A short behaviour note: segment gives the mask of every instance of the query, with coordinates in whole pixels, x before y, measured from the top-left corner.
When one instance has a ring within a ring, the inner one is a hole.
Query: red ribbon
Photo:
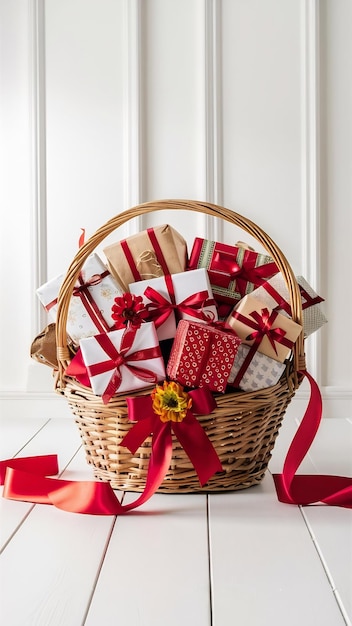
[[[207,315],[202,309],[209,306],[215,305],[215,300],[209,297],[208,291],[206,290],[192,294],[179,303],[176,303],[174,287],[171,275],[166,275],[164,278],[169,297],[169,300],[150,286],[144,291],[144,295],[150,302],[146,304],[146,308],[149,313],[151,321],[154,321],[156,328],[159,328],[167,319],[171,315],[173,311],[179,314],[185,314],[204,321],[211,322],[210,313]]]
[[[310,447],[318,430],[322,415],[322,399],[318,385],[311,375],[306,371],[301,371],[297,373],[306,376],[310,384],[311,392],[307,408],[301,423],[291,444],[285,460],[282,474],[274,474],[274,481],[279,501],[289,504],[307,505],[318,502],[352,509],[352,478],[338,476],[320,475],[295,475]]]
[[[152,445],[155,452],[161,458],[172,445],[172,432],[174,433],[192,462],[201,484],[204,485],[215,473],[223,470],[218,456],[205,432],[195,417],[193,411],[197,414],[210,414],[216,406],[215,400],[207,388],[201,388],[188,392],[192,399],[193,410],[188,410],[185,418],[180,422],[162,422],[152,409],[152,396],[139,396],[127,398],[129,417],[130,421],[137,422],[122,440],[121,445],[127,447],[133,455],[148,436],[152,433]],[[160,448],[160,440],[164,449]]]
[[[94,338],[98,342],[109,358],[109,360],[104,361],[87,366],[87,370],[90,377],[113,370],[110,380],[102,396],[103,403],[107,404],[119,388],[122,382],[121,366],[125,366],[133,375],[149,384],[153,384],[157,382],[157,377],[155,373],[141,367],[132,365],[131,362],[162,357],[159,345],[130,353],[129,352],[132,348],[136,333],[138,329],[130,327],[126,329],[122,335],[119,352],[116,348],[107,334],[96,335]]]
[[[234,251],[227,251],[216,245],[214,251],[210,264],[209,270],[210,280],[216,284],[227,289],[232,281],[236,280],[236,290],[240,293],[241,297],[245,296],[248,283],[252,283],[256,287],[262,285],[265,281],[265,279],[270,277],[278,272],[278,268],[276,264],[272,262],[257,266],[258,257],[258,253],[245,249],[242,264],[240,265],[234,260]]]

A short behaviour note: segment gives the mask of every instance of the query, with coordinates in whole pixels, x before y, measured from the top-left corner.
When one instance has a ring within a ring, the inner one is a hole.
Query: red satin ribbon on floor
[[[279,501],[290,504],[302,505],[313,504],[318,502],[346,508],[352,508],[352,478],[326,475],[296,475],[297,470],[307,453],[313,441],[320,424],[322,413],[322,400],[319,388],[316,382],[307,371],[298,372],[305,376],[310,384],[311,392],[309,402],[303,419],[292,441],[285,460],[282,474],[274,474],[274,481]]]

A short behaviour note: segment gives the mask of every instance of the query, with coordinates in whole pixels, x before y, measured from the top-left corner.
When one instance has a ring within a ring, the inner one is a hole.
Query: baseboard
[[[59,395],[53,392],[0,392],[0,416],[6,416],[11,419],[22,418],[26,417],[31,418],[36,417],[48,419],[51,418],[72,418],[72,414],[69,408],[66,398]],[[323,417],[332,418],[352,418],[352,389],[348,388],[323,387],[321,390],[323,401]],[[303,384],[291,401],[286,414],[295,418],[299,418],[303,416],[309,399],[309,390],[306,386],[302,389]]]

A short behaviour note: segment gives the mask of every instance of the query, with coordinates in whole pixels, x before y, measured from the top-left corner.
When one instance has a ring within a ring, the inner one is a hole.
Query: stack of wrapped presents
[[[272,258],[239,242],[233,246],[195,237],[189,254],[185,238],[169,225],[159,225],[103,248],[104,260],[96,253],[91,254],[83,265],[70,300],[67,322],[67,332],[73,357],[65,373],[88,387],[107,404],[113,396],[153,386],[164,380],[175,381],[189,389],[206,386],[213,392],[255,391],[275,385],[283,375],[294,344],[301,332],[306,338],[327,322],[321,307],[322,300],[302,276],[296,276],[302,299],[303,327],[292,320],[289,293],[284,280]],[[60,275],[38,288],[37,293],[53,328],[56,321],[58,295],[64,276]],[[45,333],[33,357],[53,365],[53,358],[47,359]]]

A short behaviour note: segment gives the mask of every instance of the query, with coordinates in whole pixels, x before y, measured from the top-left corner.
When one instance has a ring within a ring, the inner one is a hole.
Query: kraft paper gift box
[[[213,322],[218,320],[217,308],[212,292],[207,271],[202,269],[179,273],[169,276],[164,276],[150,280],[136,282],[129,285],[129,289],[131,293],[142,296],[147,308],[150,308],[151,318],[156,325],[159,341],[175,337],[177,324],[180,318],[205,323]],[[173,309],[171,305],[173,297],[177,306]],[[151,288],[155,293],[150,293]],[[167,319],[163,322],[163,316]]]
[[[129,283],[153,278],[167,274],[172,274],[185,271],[187,262],[187,243],[177,230],[169,225],[160,225],[143,231],[106,247],[103,251],[106,256],[109,269],[123,289],[127,292]]]
[[[225,331],[208,325],[181,320],[178,325],[168,364],[166,369],[168,377],[184,385],[190,387],[199,387],[208,386],[211,391],[218,392],[224,392],[233,366],[236,354],[241,341],[234,333]]]
[[[80,339],[110,330],[114,325],[111,315],[111,310],[115,297],[121,296],[123,292],[98,255],[94,252],[85,261],[74,291],[70,301],[67,322],[67,333],[77,347]],[[42,304],[48,313],[50,320],[56,323],[57,309],[57,298],[65,275],[60,275],[38,288],[36,292]]]
[[[131,331],[124,329],[115,330],[92,337],[81,339],[80,346],[82,357],[87,370],[93,392],[97,395],[102,397],[104,403],[108,402],[113,395],[145,388],[155,384],[165,378],[165,368],[154,324],[150,322],[145,322],[138,328]]]
[[[286,364],[275,360],[253,349],[242,342],[238,349],[232,369],[227,383],[244,391],[254,391],[270,387],[276,384],[285,370]]]
[[[219,304],[219,317],[227,315],[236,302],[252,291],[265,280],[277,273],[278,269],[273,260],[269,255],[258,253],[240,242],[234,246],[195,237],[188,264],[189,269],[207,268],[214,297]],[[231,305],[226,307],[226,303]]]
[[[328,321],[321,310],[320,303],[325,300],[319,296],[302,276],[297,276],[296,279],[300,289],[302,300],[303,326],[304,336],[307,337],[317,330]],[[287,286],[281,273],[279,273],[271,278],[262,285],[253,291],[251,295],[259,300],[267,306],[273,309],[277,308],[284,315],[291,316],[290,296]]]
[[[283,362],[288,358],[295,342],[302,331],[302,327],[291,319],[265,306],[262,302],[250,295],[246,295],[235,307],[227,319],[227,323],[232,327],[244,343],[248,345],[254,345],[258,351],[278,361]]]

